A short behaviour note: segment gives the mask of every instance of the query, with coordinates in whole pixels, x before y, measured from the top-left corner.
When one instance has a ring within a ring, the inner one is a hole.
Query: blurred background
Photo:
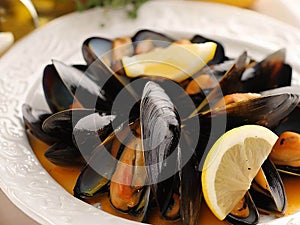
[[[33,30],[37,27],[45,24],[51,20],[64,14],[74,11],[76,8],[74,0],[0,0],[0,32],[12,32],[16,41]],[[34,9],[37,13],[37,19],[35,16]],[[31,3],[34,8],[30,8],[30,3]]]
[[[0,0],[0,53],[9,46],[35,29],[46,24],[53,19],[68,13],[78,10],[83,10],[94,6],[106,4],[110,6],[115,6],[120,7],[120,4],[134,2],[138,5],[151,0]],[[288,0],[190,0],[193,1],[203,1],[216,2],[235,6],[243,8],[248,8],[275,18],[294,26],[300,28],[300,16],[297,10],[300,6],[300,1]],[[185,2],[189,0],[181,0]]]
[[[106,4],[114,4],[121,1],[117,0],[104,1],[102,0],[0,0],[0,50],[5,48],[37,28],[44,25],[55,18],[77,10],[83,10],[106,2]],[[206,0],[212,2],[216,2],[233,5],[240,7],[250,7],[254,0]],[[144,3],[148,0],[138,0],[134,2]],[[127,2],[132,2],[131,0],[127,0]]]

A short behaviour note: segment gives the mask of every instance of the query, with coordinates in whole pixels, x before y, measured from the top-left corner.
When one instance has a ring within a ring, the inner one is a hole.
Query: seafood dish
[[[291,85],[292,75],[292,68],[285,60],[286,51],[281,48],[258,62],[242,49],[240,55],[235,58],[228,57],[222,43],[197,34],[189,39],[177,40],[167,35],[150,30],[140,30],[132,36],[109,39],[98,37],[89,37],[82,45],[82,54],[86,63],[81,65],[68,65],[63,62],[55,60],[44,68],[42,81],[43,91],[49,110],[43,110],[24,104],[22,108],[23,117],[29,142],[39,158],[44,158],[47,165],[74,171],[68,190],[75,197],[115,215],[140,222],[159,224],[172,224],[195,225],[199,224],[203,203],[201,177],[203,163],[209,150],[222,134],[236,127],[252,124],[266,127],[279,136],[269,156],[264,162],[249,189],[239,203],[225,218],[225,224],[257,224],[261,215],[284,216],[289,203],[282,178],[286,176],[300,176],[300,103],[300,87]]]

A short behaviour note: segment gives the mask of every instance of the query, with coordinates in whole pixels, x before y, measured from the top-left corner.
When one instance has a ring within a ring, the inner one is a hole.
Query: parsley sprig
[[[136,18],[137,16],[137,11],[141,5],[147,1],[149,0],[75,0],[77,8],[81,11],[86,9],[91,8],[98,6],[108,8],[116,8],[125,7],[129,8],[128,10],[128,14],[130,18]]]

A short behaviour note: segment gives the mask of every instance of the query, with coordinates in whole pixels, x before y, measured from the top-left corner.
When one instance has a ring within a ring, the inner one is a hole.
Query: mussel
[[[300,134],[295,132],[286,131],[281,134],[278,140],[275,144],[273,148],[270,156],[272,160],[275,164],[278,170],[281,172],[290,174],[300,176],[300,160],[299,156],[300,150]]]
[[[282,214],[286,211],[287,201],[284,188],[283,183],[277,170],[275,166],[269,158],[263,164],[260,170],[253,181],[250,189],[250,193],[257,208],[258,208],[262,211],[267,212],[274,212],[280,214]]]
[[[110,107],[106,97],[102,94],[101,89],[97,84],[90,79],[80,70],[70,66],[58,61],[53,61],[53,64],[47,65],[44,70],[43,83],[43,87],[45,95],[46,100],[52,112],[56,112],[72,108],[94,108],[97,104],[101,109],[101,110],[109,112]],[[65,96],[62,99],[61,96]]]

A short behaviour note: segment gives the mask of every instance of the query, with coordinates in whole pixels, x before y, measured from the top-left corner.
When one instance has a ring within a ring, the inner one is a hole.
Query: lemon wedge
[[[264,127],[256,125],[245,125],[231,130],[227,132],[218,139],[209,152],[205,160],[202,173],[202,180],[203,194],[207,204],[213,213],[218,219],[222,220],[233,210],[236,205],[243,197],[250,187],[252,181],[258,172],[261,166],[271,152],[273,146],[278,138],[276,134]]]
[[[157,76],[167,78],[175,81],[180,82],[186,79],[195,73],[203,67],[209,61],[214,57],[217,45],[216,43],[210,42],[195,44],[172,44],[166,48],[157,48],[147,53],[136,55],[130,57],[126,56],[122,58],[122,62],[124,67],[125,72],[129,78],[133,78],[144,75],[151,76]]]

